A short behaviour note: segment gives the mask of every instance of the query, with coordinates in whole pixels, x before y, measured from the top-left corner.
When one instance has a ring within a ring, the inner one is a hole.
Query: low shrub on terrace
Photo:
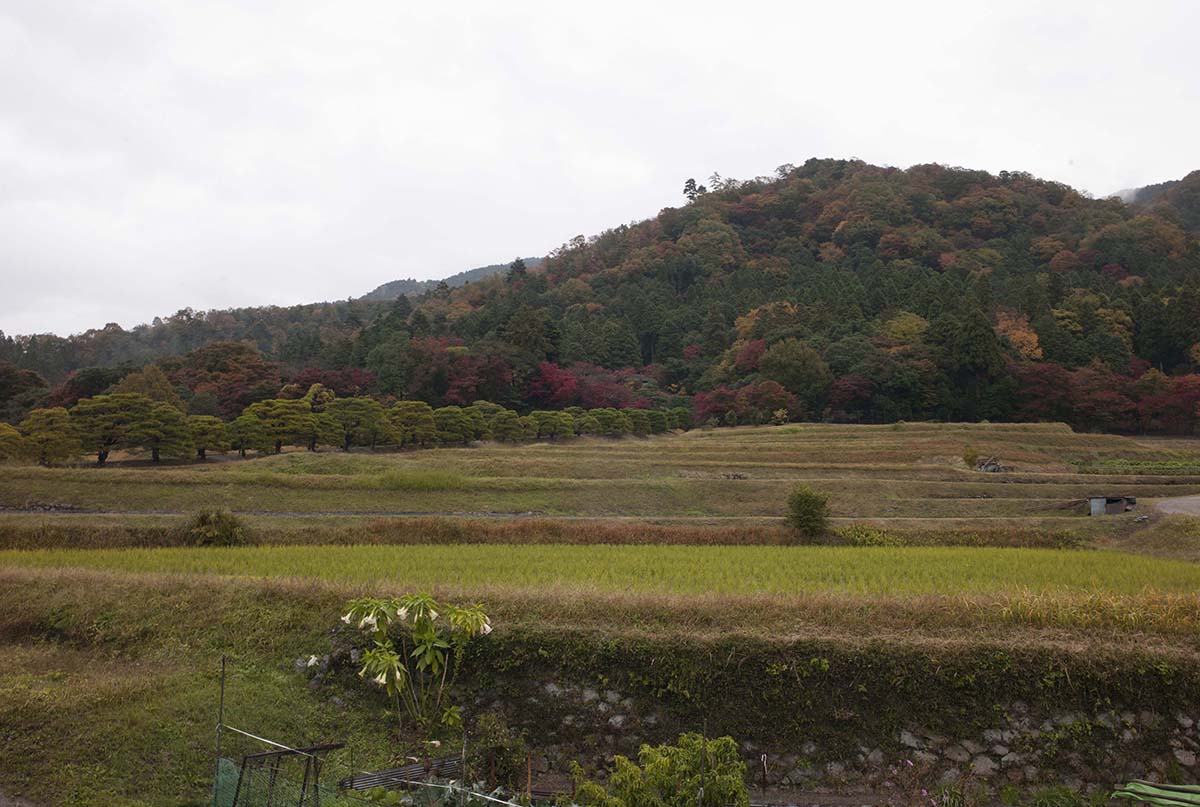
[[[737,743],[729,736],[709,740],[696,732],[680,735],[676,745],[641,746],[636,763],[621,755],[615,757],[607,786],[586,779],[577,763],[571,767],[577,786],[573,801],[582,807],[633,807],[652,804],[664,807],[749,807],[745,762],[741,760]]]
[[[248,543],[248,533],[241,520],[229,511],[222,509],[206,509],[199,512],[192,518],[186,530],[189,543],[196,546],[236,546]]]
[[[819,538],[829,531],[829,515],[828,500],[825,495],[818,493],[808,486],[798,486],[792,492],[787,501],[787,522],[801,536],[808,539]]]

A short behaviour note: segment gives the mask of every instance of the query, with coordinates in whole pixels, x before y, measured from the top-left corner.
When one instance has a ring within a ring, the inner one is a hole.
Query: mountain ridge
[[[1200,170],[1195,170],[1178,180],[1171,180],[1135,189],[1126,201],[1134,208],[1166,217],[1172,220],[1188,231],[1200,234]]]
[[[445,283],[453,289],[507,270],[512,262],[488,265],[467,270],[440,279],[420,280],[411,278],[399,279],[384,283],[358,298],[364,300],[393,300],[403,295],[413,296],[434,290],[441,283]],[[520,258],[530,270],[539,265],[544,259],[537,257]]]

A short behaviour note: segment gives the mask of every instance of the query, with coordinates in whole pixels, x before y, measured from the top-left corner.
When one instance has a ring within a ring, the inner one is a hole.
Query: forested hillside
[[[1182,227],[1196,233],[1200,233],[1200,171],[1193,171],[1181,180],[1170,181],[1148,186],[1135,190],[1126,200],[1137,209],[1163,216],[1177,223]]]
[[[206,383],[203,409],[230,415],[288,382],[439,405],[491,401],[522,411],[573,406],[663,409],[690,403],[699,422],[755,422],[771,417],[879,422],[907,419],[1060,419],[1084,429],[1192,431],[1200,392],[1200,248],[1188,217],[1198,173],[1146,200],[1091,199],[1063,185],[1015,172],[998,175],[928,164],[903,170],[838,160],[811,160],[800,167],[782,166],[777,176],[740,182],[713,176],[705,187],[688,180],[683,204],[652,219],[567,243],[533,270],[519,260],[506,271],[456,289],[443,284],[418,297],[299,308],[182,314],[137,332],[98,331],[71,338],[7,338],[0,345],[0,358],[8,359],[8,418],[46,399],[62,404],[112,385],[121,373],[158,360],[186,403]],[[107,344],[130,345],[130,332],[141,352],[109,350]],[[83,370],[125,363],[125,370]],[[250,346],[210,345],[241,339]]]
[[[502,272],[508,269],[508,264],[493,264],[464,271],[440,280],[417,280],[411,278],[391,281],[381,285],[363,296],[362,300],[392,300],[405,295],[417,295],[436,290],[440,282],[451,288],[456,288]],[[531,257],[522,259],[529,268],[534,268],[541,263],[541,258]]]

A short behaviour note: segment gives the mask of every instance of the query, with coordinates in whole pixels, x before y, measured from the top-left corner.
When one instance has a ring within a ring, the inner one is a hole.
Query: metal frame
[[[264,767],[270,762],[266,807],[274,807],[274,789],[281,761],[286,757],[302,755],[305,759],[304,775],[297,807],[306,807],[310,789],[314,797],[313,804],[319,807],[320,801],[319,779],[322,757],[330,752],[344,747],[344,743],[331,743],[299,748],[284,749],[250,754],[243,756],[233,802],[234,807],[238,807],[242,792],[242,782],[247,768]]]

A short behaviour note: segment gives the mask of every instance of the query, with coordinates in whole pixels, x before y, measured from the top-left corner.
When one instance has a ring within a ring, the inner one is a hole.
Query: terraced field
[[[56,469],[12,468],[0,478],[0,505],[11,510],[42,509],[138,513],[184,513],[212,504],[250,513],[371,515],[541,515],[558,517],[755,520],[779,517],[783,500],[793,485],[803,483],[829,495],[834,516],[845,519],[1059,519],[1086,515],[1081,498],[1100,489],[1151,499],[1200,493],[1200,474],[1114,473],[1111,469],[1141,469],[1149,463],[1191,462],[1194,454],[1119,437],[1075,434],[1056,424],[974,426],[902,424],[886,427],[804,425],[700,431],[642,439],[592,440],[379,454],[301,453],[162,468],[130,467]],[[997,456],[1011,471],[999,474],[976,473],[963,458]],[[1108,473],[1080,473],[1100,467]]]
[[[644,737],[706,716],[727,731],[791,742],[815,735],[888,745],[902,721],[932,721],[955,731],[1008,698],[1045,708],[1168,697],[1188,701],[1200,683],[1200,527],[1187,516],[1158,516],[1155,501],[1200,493],[1200,450],[1192,443],[1077,434],[1055,425],[901,424],[887,427],[807,425],[703,431],[653,437],[384,453],[306,452],[155,467],[134,456],[104,468],[4,468],[0,474],[0,768],[0,791],[51,804],[206,804],[215,661],[224,652],[236,660],[238,718],[272,735],[315,741],[334,738],[380,748],[379,703],[357,690],[351,670],[334,690],[311,687],[293,663],[327,647],[347,597],[427,589],[439,597],[483,603],[495,619],[496,668],[531,688],[520,703],[534,703],[548,676],[569,676],[602,687],[618,679],[667,721]],[[787,495],[799,483],[828,494],[836,528],[819,546],[801,545],[781,520]],[[193,512],[216,505],[234,510],[246,527],[248,547],[191,547],[186,526]],[[1082,500],[1093,492],[1134,495],[1140,504],[1131,514],[1090,519]],[[777,726],[762,714],[764,693],[809,709]],[[671,658],[689,658],[685,684],[657,679]],[[994,456],[1007,467],[1003,473],[978,473],[972,461]],[[846,725],[845,712],[888,716]],[[87,747],[95,764],[78,762],[72,745]],[[496,687],[508,678],[485,678],[478,687]]]

